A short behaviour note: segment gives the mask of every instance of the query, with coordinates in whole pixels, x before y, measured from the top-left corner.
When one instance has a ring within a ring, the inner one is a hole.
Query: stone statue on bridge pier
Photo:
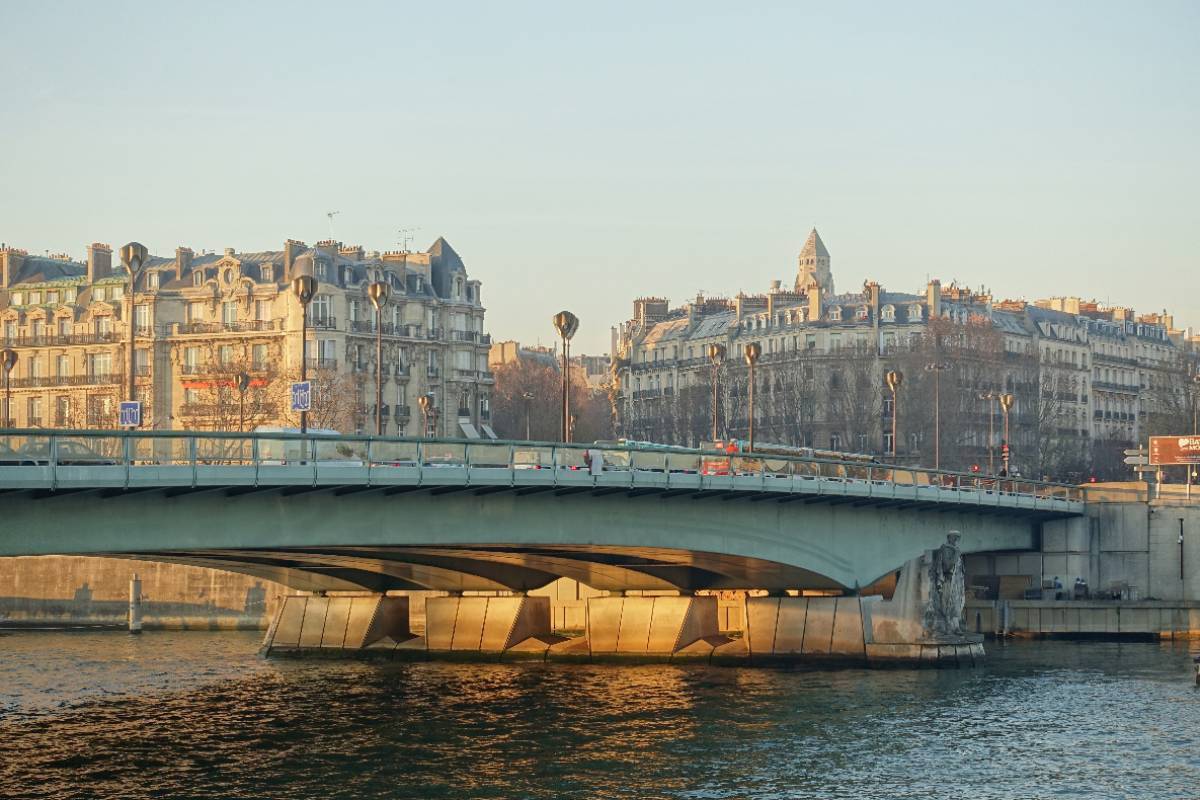
[[[921,560],[925,578],[923,585],[924,604],[922,618],[927,638],[933,639],[951,638],[958,639],[963,635],[963,612],[965,604],[965,578],[962,555],[958,544],[962,536],[956,531],[950,531],[944,544],[922,556]]]

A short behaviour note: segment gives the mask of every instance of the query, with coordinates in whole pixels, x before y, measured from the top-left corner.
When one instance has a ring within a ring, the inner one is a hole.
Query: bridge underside
[[[572,489],[446,486],[167,487],[149,486],[82,490],[11,490],[3,495],[0,555],[95,555],[181,563],[237,571],[305,590],[531,590],[564,576],[603,590],[759,588],[773,590],[865,587],[913,557],[944,542],[947,530],[961,531],[963,552],[1031,549],[1035,547],[1043,512],[952,503],[915,503],[876,498],[809,496],[760,492],[596,487]]]
[[[307,591],[372,590],[529,591],[563,576],[602,590],[683,590],[764,587],[831,589],[841,588],[837,582],[810,570],[753,558],[666,548],[598,546],[509,547],[479,545],[440,547],[336,547],[236,550],[177,551],[149,553],[104,553],[100,555],[201,566],[247,574]]]

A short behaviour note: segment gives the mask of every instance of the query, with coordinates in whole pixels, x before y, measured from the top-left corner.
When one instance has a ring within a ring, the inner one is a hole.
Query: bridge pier
[[[589,598],[587,602],[586,651],[591,658],[622,657],[640,657],[654,659],[710,658],[716,648],[729,643],[731,639],[720,634],[718,622],[718,598],[714,596],[618,596]]]
[[[398,645],[416,638],[409,627],[409,598],[372,594],[348,595],[290,595],[283,598],[275,618],[267,632],[261,651],[265,656],[304,653],[335,655],[360,651],[385,640]]]

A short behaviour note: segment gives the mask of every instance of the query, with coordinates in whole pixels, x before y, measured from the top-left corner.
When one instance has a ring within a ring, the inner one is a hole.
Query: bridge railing
[[[273,477],[299,468],[316,482],[323,477],[368,481],[412,474],[466,481],[577,484],[591,478],[593,483],[750,491],[780,489],[876,497],[925,496],[984,504],[1009,496],[1040,501],[1083,501],[1084,489],[1073,485],[864,462],[853,462],[774,455],[735,454],[659,446],[382,437],[279,433],[10,429],[0,431],[0,485],[9,467],[37,468],[56,487],[72,468],[88,467],[123,476],[125,486],[150,470],[171,480],[219,481],[222,476],[269,484]],[[244,468],[241,472],[217,470],[227,467]]]

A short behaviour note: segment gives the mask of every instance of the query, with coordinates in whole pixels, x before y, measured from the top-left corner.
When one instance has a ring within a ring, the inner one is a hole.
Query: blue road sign
[[[291,411],[309,411],[311,408],[311,381],[303,381],[291,383]]]
[[[141,424],[141,401],[124,401],[119,404],[119,427],[139,427]]]

